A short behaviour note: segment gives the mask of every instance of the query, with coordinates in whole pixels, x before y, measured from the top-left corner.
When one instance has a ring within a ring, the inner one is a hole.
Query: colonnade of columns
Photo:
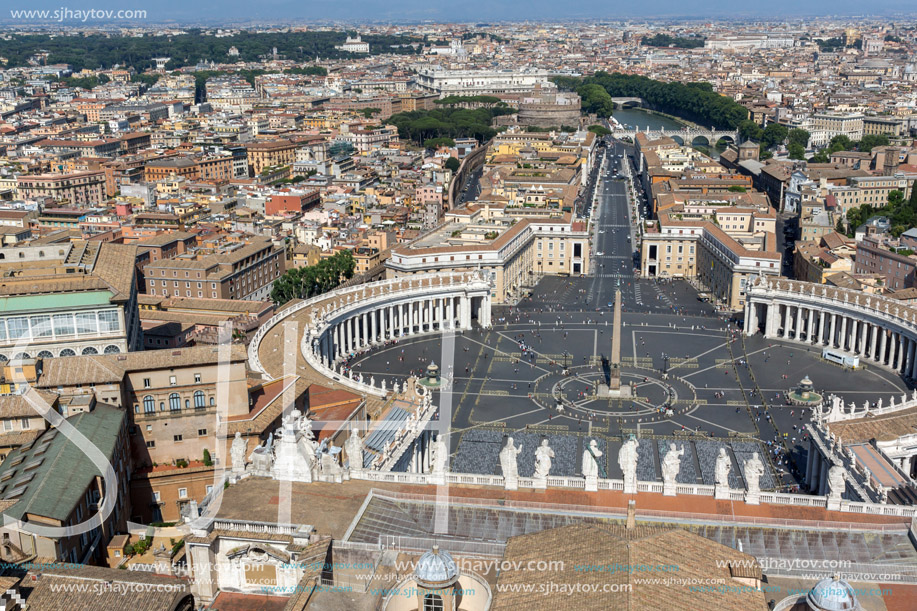
[[[490,326],[491,306],[489,297],[454,294],[401,300],[391,304],[381,304],[374,308],[355,312],[350,316],[329,327],[322,336],[319,343],[322,357],[334,362],[358,351],[394,339],[427,332],[450,330],[466,330],[471,328],[472,319],[476,317],[483,328]]]
[[[756,333],[763,323],[765,337],[791,339],[822,347],[841,350],[889,367],[908,377],[917,379],[917,340],[907,334],[855,316],[807,306],[803,304],[796,305],[780,303],[750,302],[746,309],[745,324],[745,334],[750,335]]]

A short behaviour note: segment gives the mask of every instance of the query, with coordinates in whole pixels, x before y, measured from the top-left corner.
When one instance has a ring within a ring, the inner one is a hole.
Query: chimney
[[[635,528],[636,524],[635,511],[635,500],[631,499],[628,503],[627,513],[626,528],[631,529]]]

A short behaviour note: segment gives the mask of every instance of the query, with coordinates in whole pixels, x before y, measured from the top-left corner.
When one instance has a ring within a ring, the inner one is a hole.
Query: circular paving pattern
[[[631,388],[631,395],[622,397],[597,397],[597,385],[607,380],[607,374],[595,366],[572,366],[564,372],[548,372],[534,382],[534,393],[530,396],[536,404],[552,413],[582,416],[589,418],[611,418],[628,423],[633,422],[654,422],[689,412],[697,406],[697,396],[693,387],[679,378],[648,370],[625,367],[621,367],[621,384]]]

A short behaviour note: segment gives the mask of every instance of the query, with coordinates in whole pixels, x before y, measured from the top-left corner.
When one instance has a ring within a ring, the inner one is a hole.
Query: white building
[[[354,39],[348,36],[344,44],[336,46],[335,48],[342,51],[354,53],[369,53],[369,43],[362,41],[360,36],[358,34]]]
[[[550,74],[547,70],[531,69],[492,71],[482,70],[454,70],[435,69],[422,71],[417,74],[417,84],[424,89],[439,94],[443,97],[450,95],[474,95],[527,92],[532,91],[539,85],[544,88],[552,87],[549,81]]]
[[[864,115],[860,113],[839,114],[827,113],[815,113],[809,120],[807,129],[810,133],[809,145],[817,147],[827,145],[835,135],[845,135],[852,141],[862,140],[864,127]]]

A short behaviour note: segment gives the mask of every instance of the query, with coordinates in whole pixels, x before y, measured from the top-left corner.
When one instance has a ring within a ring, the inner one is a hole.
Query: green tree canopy
[[[791,142],[788,146],[788,155],[790,159],[801,160],[805,159],[805,150],[803,146],[795,142]]]
[[[444,167],[454,172],[458,171],[459,167],[460,167],[461,163],[457,158],[453,157],[449,157],[444,163]]]
[[[760,126],[750,119],[747,119],[740,122],[737,127],[740,135],[746,140],[751,140],[756,142],[760,142],[762,135],[762,130]]]
[[[274,281],[271,293],[271,298],[278,307],[293,299],[304,299],[325,293],[335,288],[342,282],[353,277],[356,263],[351,250],[340,250],[329,258],[323,259],[313,266],[298,267],[287,270],[281,277]]]
[[[769,123],[762,133],[761,143],[768,148],[772,148],[781,144],[782,144],[788,135],[788,128],[785,126],[778,123]]]
[[[597,125],[590,125],[587,129],[591,132],[595,133],[598,137],[603,137],[611,134],[611,131],[603,126],[595,124]]]
[[[808,142],[810,138],[810,133],[806,130],[799,128],[794,128],[789,130],[787,137],[789,144],[797,144],[804,149],[808,146]]]

